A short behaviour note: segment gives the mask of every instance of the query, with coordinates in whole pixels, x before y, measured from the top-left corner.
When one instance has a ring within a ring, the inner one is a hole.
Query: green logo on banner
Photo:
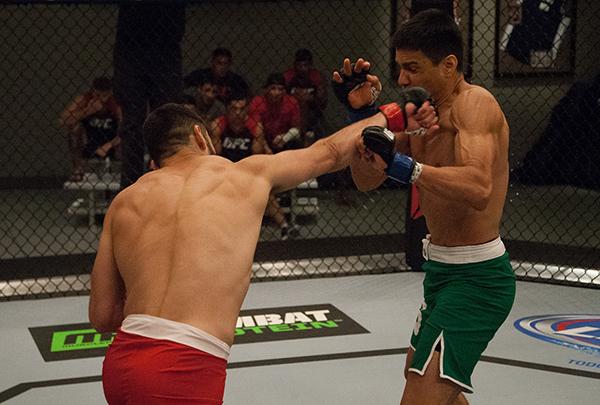
[[[106,339],[104,334],[99,333],[94,329],[84,329],[80,330],[53,332],[50,350],[52,353],[76,350],[85,350],[103,348],[108,347],[112,342],[115,336],[111,334],[110,338]]]
[[[240,311],[235,327],[235,344],[324,337],[368,333],[370,332],[330,303],[316,305],[252,309]],[[111,333],[99,333],[88,323],[72,324],[37,327],[28,328],[44,360],[48,362],[62,360],[104,356],[108,347],[113,341],[115,334]]]

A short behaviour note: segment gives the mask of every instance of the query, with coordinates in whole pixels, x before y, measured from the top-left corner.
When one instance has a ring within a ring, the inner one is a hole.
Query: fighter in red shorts
[[[286,190],[326,172],[339,170],[358,158],[357,143],[363,129],[370,125],[386,126],[389,121],[383,112],[349,126],[307,148],[272,154],[257,154],[236,162],[217,156],[202,118],[184,105],[166,104],[151,112],[143,127],[146,145],[156,168],[119,193],[108,209],[91,277],[89,317],[94,328],[101,332],[119,330],[104,359],[103,386],[109,404],[222,404],[227,361],[238,315],[251,278],[252,264],[264,212],[271,193]],[[408,113],[408,127],[431,126],[435,112],[424,105],[416,114]],[[407,121],[392,119],[390,123]]]

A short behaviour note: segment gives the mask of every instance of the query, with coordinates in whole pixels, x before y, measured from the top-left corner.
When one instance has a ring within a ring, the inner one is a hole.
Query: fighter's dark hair
[[[437,9],[430,9],[418,13],[414,16],[400,25],[392,40],[392,46],[397,49],[416,51],[420,51],[432,61],[436,65],[440,63],[444,58],[450,55],[454,55],[458,60],[457,70],[462,72],[463,56],[463,44],[461,32],[452,17],[445,12]]]
[[[146,119],[143,126],[143,135],[151,158],[159,168],[166,157],[167,158],[173,155],[182,147],[190,143],[190,135],[193,131],[194,125],[199,125],[204,135],[207,133],[206,122],[196,113],[190,108],[182,104],[168,103],[159,107],[151,112]]]

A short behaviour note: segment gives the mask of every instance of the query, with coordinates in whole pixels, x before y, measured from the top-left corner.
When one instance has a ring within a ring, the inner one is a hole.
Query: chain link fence
[[[596,62],[600,56],[600,40],[594,21],[600,10],[600,3],[592,0],[402,1],[307,0],[303,1],[200,1],[176,2],[50,1],[9,1],[0,6],[2,118],[0,122],[0,299],[86,293],[103,215],[112,196],[147,168],[143,146],[136,141],[147,109],[176,98],[205,116],[219,130],[219,116],[229,112],[231,96],[248,95],[247,109],[256,107],[254,98],[265,94],[265,84],[282,83],[299,110],[295,140],[304,146],[345,126],[346,114],[333,95],[328,77],[344,58],[366,57],[384,83],[383,102],[398,95],[390,36],[402,21],[422,8],[441,7],[453,15],[465,37],[466,73],[470,81],[490,89],[500,103],[511,126],[511,179],[501,232],[513,260],[514,271],[523,279],[600,287],[600,164],[600,78]],[[255,280],[399,271],[408,270],[404,249],[415,249],[408,231],[414,224],[406,217],[409,189],[390,183],[371,193],[357,193],[347,172],[325,175],[281,196],[265,218],[253,267]]]

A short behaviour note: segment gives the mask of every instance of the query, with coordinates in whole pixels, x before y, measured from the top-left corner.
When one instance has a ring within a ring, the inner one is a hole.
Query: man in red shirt
[[[254,154],[272,154],[270,148],[266,145],[262,123],[248,114],[248,101],[242,96],[233,96],[227,103],[225,114],[211,122],[210,131],[211,137],[216,153],[234,162],[239,161]],[[298,227],[293,224],[289,224],[275,196],[270,194],[266,210],[267,214],[277,223],[283,240],[299,235]]]
[[[272,73],[268,77],[265,87],[264,95],[254,97],[250,105],[250,114],[257,122],[261,122],[263,126],[266,140],[273,153],[288,149],[292,149],[304,146],[304,141],[300,129],[301,124],[300,115],[300,108],[296,99],[286,93],[284,76],[280,73]]]
[[[247,100],[243,97],[234,97],[228,101],[226,108],[226,113],[212,121],[210,125],[211,140],[215,149],[216,154],[220,155],[234,162],[236,162],[253,154],[258,154],[271,153],[267,146],[266,147],[261,123],[256,121],[248,116],[248,107]]]
[[[118,127],[122,120],[122,111],[113,94],[112,80],[106,77],[99,77],[93,80],[91,89],[85,93],[78,96],[62,111],[59,121],[60,125],[68,131],[69,139],[69,144],[73,170],[70,180],[74,182],[81,181],[83,177],[83,159],[102,158],[109,156],[114,157],[116,148],[120,143],[120,138],[117,134]]]
[[[296,98],[299,104],[301,112],[301,131],[308,143],[315,138],[319,139],[322,134],[321,122],[323,117],[323,112],[327,103],[327,93],[324,80],[320,72],[312,66],[313,60],[311,51],[307,49],[298,49],[295,54],[294,66],[284,73],[284,77],[288,93]]]

